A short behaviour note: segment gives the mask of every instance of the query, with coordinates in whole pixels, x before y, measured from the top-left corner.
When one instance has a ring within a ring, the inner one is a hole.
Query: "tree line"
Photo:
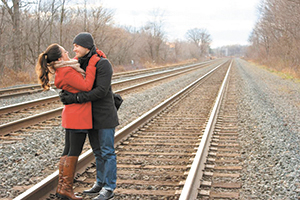
[[[210,52],[211,37],[207,30],[202,28],[195,28],[187,31],[186,40],[168,41],[164,28],[164,16],[160,10],[154,10],[151,15],[153,19],[147,22],[144,26],[139,28],[131,27],[121,27],[114,24],[114,12],[89,0],[82,0],[82,2],[76,4],[69,0],[1,0],[0,5],[0,85],[3,86],[9,81],[15,81],[14,77],[25,80],[23,82],[35,80],[34,66],[40,53],[46,49],[46,47],[52,43],[58,43],[67,49],[72,57],[72,42],[74,37],[80,32],[86,31],[91,33],[95,40],[96,46],[106,54],[114,66],[122,66],[126,70],[125,68],[133,69],[141,66],[174,63],[194,59],[201,60],[208,56]]]
[[[248,58],[253,59],[269,66],[279,71],[287,72],[299,78],[300,78],[300,12],[300,0],[263,0],[259,6],[259,12],[260,16],[249,38],[251,44],[248,49],[247,54]]]

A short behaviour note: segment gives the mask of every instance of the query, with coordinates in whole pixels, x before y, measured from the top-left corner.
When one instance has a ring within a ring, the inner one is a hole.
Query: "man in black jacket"
[[[115,127],[119,124],[117,110],[114,103],[113,94],[111,87],[111,82],[113,71],[110,63],[102,51],[97,50],[94,44],[94,40],[91,34],[86,32],[82,32],[75,37],[73,42],[74,48],[73,50],[76,54],[81,68],[85,70],[92,55],[98,54],[101,58],[96,65],[96,76],[92,91],[86,92],[82,92],[75,94],[69,93],[65,91],[61,92],[60,96],[61,100],[64,104],[80,103],[92,101],[93,129],[88,132],[90,144],[91,144],[96,161],[96,165],[97,175],[95,184],[90,190],[86,190],[82,193],[93,194],[100,192],[98,196],[93,200],[100,200],[109,199],[115,196],[113,192],[116,187],[116,181],[117,177],[116,173],[117,169],[116,164],[116,156],[114,146],[114,141]]]

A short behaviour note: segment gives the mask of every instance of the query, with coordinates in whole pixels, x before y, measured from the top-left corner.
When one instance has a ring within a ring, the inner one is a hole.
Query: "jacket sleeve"
[[[102,59],[97,63],[96,68],[96,78],[95,82],[94,87],[91,91],[87,92],[81,92],[77,94],[78,96],[78,102],[81,103],[91,101],[95,101],[100,99],[106,96],[111,86],[111,81],[113,72],[112,67],[110,63],[107,59]]]
[[[81,74],[74,70],[75,69],[69,68],[69,69],[65,76],[65,83],[79,90],[84,91],[90,91],[92,88],[94,83],[96,71],[96,67],[94,66],[90,66],[89,64],[86,69],[86,77],[84,78]]]

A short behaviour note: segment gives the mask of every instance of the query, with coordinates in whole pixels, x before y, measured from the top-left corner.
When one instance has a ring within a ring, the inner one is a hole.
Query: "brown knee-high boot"
[[[56,191],[56,196],[59,196],[59,193],[62,186],[63,178],[62,180],[63,171],[65,160],[67,156],[68,155],[63,155],[65,156],[61,156],[59,164],[59,173],[58,178],[59,176],[58,185]]]
[[[74,193],[73,188],[73,184],[76,166],[77,165],[78,157],[76,156],[67,156],[64,165],[62,178],[63,180],[61,188],[59,192],[59,196],[63,198],[67,198],[70,200],[82,200],[82,197],[76,196]]]

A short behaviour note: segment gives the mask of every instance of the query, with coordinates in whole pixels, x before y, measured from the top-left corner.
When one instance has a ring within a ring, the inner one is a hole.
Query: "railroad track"
[[[4,88],[0,89],[0,98],[11,98],[16,96],[25,95],[41,92],[43,91],[43,90],[40,85],[41,84],[30,84],[32,85],[23,86],[12,88]],[[154,74],[158,72],[176,70],[178,67],[180,70],[181,66],[179,65],[175,65],[171,66],[165,66],[153,68],[138,70],[123,72],[113,74],[113,79],[115,80],[128,77],[139,76],[144,74],[148,74],[152,73]],[[50,87],[55,88],[54,84],[52,83]]]
[[[238,121],[236,90],[236,86],[234,74],[230,78],[228,82],[230,86],[226,88],[227,91],[224,95],[224,99],[217,118],[215,129],[212,135],[212,142],[210,147],[206,164],[204,169],[203,178],[202,178],[197,199],[239,199],[239,191],[242,187],[241,174],[242,167],[240,162],[241,154],[239,142]]]
[[[0,117],[1,121],[0,128],[0,139],[3,139],[2,143],[13,143],[21,139],[17,136],[22,136],[23,132],[22,129],[20,133],[11,133],[21,129],[27,126],[39,123],[42,120],[50,119],[51,118],[60,116],[63,107],[59,99],[58,95],[40,99],[10,106],[4,107],[0,109]],[[178,68],[174,70],[166,70],[163,72],[128,79],[121,81],[117,81],[112,84],[115,92],[122,94],[122,95],[127,93],[132,90],[138,90],[138,88],[143,88],[144,86],[171,78],[175,76],[179,76],[186,73],[190,73],[197,69],[205,67],[213,64],[210,62],[205,62],[203,63],[190,65],[185,67]],[[121,88],[119,90],[116,88]]]
[[[210,156],[206,162],[207,155],[212,155],[207,150],[211,146],[216,146],[216,141],[220,142],[220,137],[212,136],[214,132],[222,133],[228,126],[224,124],[221,119],[224,119],[226,111],[219,111],[219,108],[226,108],[226,101],[221,98],[229,96],[224,93],[232,62],[221,66],[202,77],[140,117],[117,132],[115,139],[118,164],[118,179],[115,199],[194,199],[198,196],[199,199],[212,197],[213,192],[209,192],[207,188],[199,190],[200,184],[201,183],[201,189],[208,181],[204,179],[208,175],[213,176],[212,173],[207,171],[208,165],[206,165],[204,173],[202,173],[205,164],[213,160]],[[89,187],[94,183],[95,171],[94,159],[91,149],[80,156],[77,169],[78,173],[76,177],[75,187],[75,191],[79,192]],[[56,187],[58,170],[44,180],[14,199],[35,199],[42,198],[55,199],[54,191]],[[227,124],[235,124],[234,117],[228,117]],[[85,200],[91,197],[85,196]],[[221,163],[227,165],[225,161]],[[212,138],[213,143],[209,142]]]

